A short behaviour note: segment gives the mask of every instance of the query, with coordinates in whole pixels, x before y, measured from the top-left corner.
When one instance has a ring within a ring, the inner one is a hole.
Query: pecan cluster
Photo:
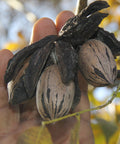
[[[94,86],[104,86],[108,85],[113,84],[117,76],[117,71],[116,64],[114,58],[120,54],[120,42],[115,38],[114,34],[108,32],[98,26],[101,22],[108,14],[99,12],[99,10],[109,7],[108,3],[104,1],[95,1],[88,6],[84,9],[79,14],[72,18],[67,21],[60,31],[58,36],[52,35],[48,36],[37,42],[33,44],[26,47],[14,55],[14,57],[9,61],[5,76],[5,81],[8,87],[9,99],[10,104],[19,104],[35,96],[36,96],[36,102],[38,110],[42,118],[46,120],[57,118],[67,114],[72,109],[79,103],[80,97],[80,90],[77,75],[78,71],[82,71],[81,72],[87,81]]]

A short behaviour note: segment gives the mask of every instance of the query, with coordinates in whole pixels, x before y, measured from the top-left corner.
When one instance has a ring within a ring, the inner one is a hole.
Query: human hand
[[[8,104],[8,97],[7,90],[6,86],[4,82],[4,76],[7,65],[9,59],[13,57],[13,55],[10,51],[6,50],[1,50],[0,53],[0,143],[3,144],[7,144],[9,143],[16,144],[18,138],[21,133],[27,129],[31,127],[36,125],[40,125],[40,122],[39,115],[36,108],[35,102],[35,98],[32,99],[29,103],[30,104],[24,104],[20,105],[12,106]],[[31,43],[33,43],[43,38],[48,35],[57,35],[59,31],[64,24],[69,18],[74,16],[73,12],[65,11],[59,14],[56,19],[56,24],[51,20],[47,18],[43,18],[37,21],[34,26],[32,35],[31,39]],[[61,121],[53,125],[53,124],[48,125],[48,128],[51,134],[54,144],[69,144],[70,137],[71,135],[71,131],[74,126],[76,122],[76,118],[72,117]],[[79,138],[80,144],[94,144],[94,140],[92,130],[90,124],[90,114],[91,113],[87,112],[85,113],[80,115],[80,125]],[[85,110],[90,108],[89,102],[87,94],[87,83],[82,76],[80,72],[79,73],[79,83],[81,91],[81,98],[80,102],[76,108],[75,108],[74,112],[79,111]]]

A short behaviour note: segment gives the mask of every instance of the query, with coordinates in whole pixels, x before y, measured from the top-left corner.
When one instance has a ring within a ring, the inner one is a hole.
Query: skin
[[[40,123],[40,117],[37,111],[35,103],[35,98],[28,103],[17,106],[10,106],[8,103],[8,96],[6,84],[4,82],[4,76],[7,65],[9,59],[13,57],[13,54],[8,50],[4,50],[6,49],[0,51],[0,143],[3,144],[7,144],[9,143],[16,144],[18,138],[23,131],[33,126],[41,124]],[[34,25],[31,37],[31,39],[30,43],[32,43],[37,41],[43,38],[48,35],[57,35],[59,31],[66,21],[75,15],[72,12],[68,11],[62,11],[56,18],[56,25],[51,19],[47,18],[43,18],[37,21]],[[52,124],[48,125],[48,128],[51,134],[52,139],[54,144],[69,144],[69,142],[71,135],[71,131],[74,126],[76,122],[76,118],[73,117],[56,123],[57,124]],[[90,114],[91,113],[87,112],[85,113],[80,115],[80,123],[79,140],[80,144],[94,144],[94,139],[90,123]],[[84,78],[82,76],[80,72],[78,72],[79,84],[81,91],[81,98],[80,102],[74,110],[73,112],[80,111],[90,108],[90,106],[87,94],[88,85]]]

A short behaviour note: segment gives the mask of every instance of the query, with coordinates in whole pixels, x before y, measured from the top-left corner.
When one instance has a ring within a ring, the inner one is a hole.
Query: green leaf
[[[33,127],[27,130],[23,133],[22,133],[18,139],[17,144],[53,144],[51,138],[50,134],[48,130],[45,126],[35,126],[37,127]]]

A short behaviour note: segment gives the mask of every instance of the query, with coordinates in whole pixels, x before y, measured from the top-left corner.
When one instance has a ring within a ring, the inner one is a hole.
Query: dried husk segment
[[[114,58],[110,50],[107,45],[100,41],[99,40],[91,39],[82,45],[79,51],[79,66],[80,70],[84,76],[87,81],[91,84],[96,87],[99,86],[104,86],[108,85],[113,84],[117,76],[117,72],[116,65]]]
[[[42,74],[38,82],[36,93],[36,101],[38,110],[42,118],[45,120],[55,119],[56,118],[61,117],[67,114],[70,110],[73,102],[75,90],[75,86],[73,81],[71,81],[68,85],[64,85],[61,80],[61,75],[60,77],[59,71],[57,65],[52,65],[45,69],[45,70]]]
[[[14,78],[9,82],[8,82],[7,86],[8,92],[8,99],[9,103],[14,104],[15,104],[19,101],[20,102],[22,102],[23,99],[27,97],[26,96],[25,89],[23,92],[24,87],[20,84],[22,84],[22,78],[21,80],[23,73],[24,75],[26,67],[29,65],[29,59],[29,58],[25,60],[27,61],[25,61],[23,66],[20,70],[15,76],[14,74]],[[23,87],[22,88],[22,89],[19,88]]]

